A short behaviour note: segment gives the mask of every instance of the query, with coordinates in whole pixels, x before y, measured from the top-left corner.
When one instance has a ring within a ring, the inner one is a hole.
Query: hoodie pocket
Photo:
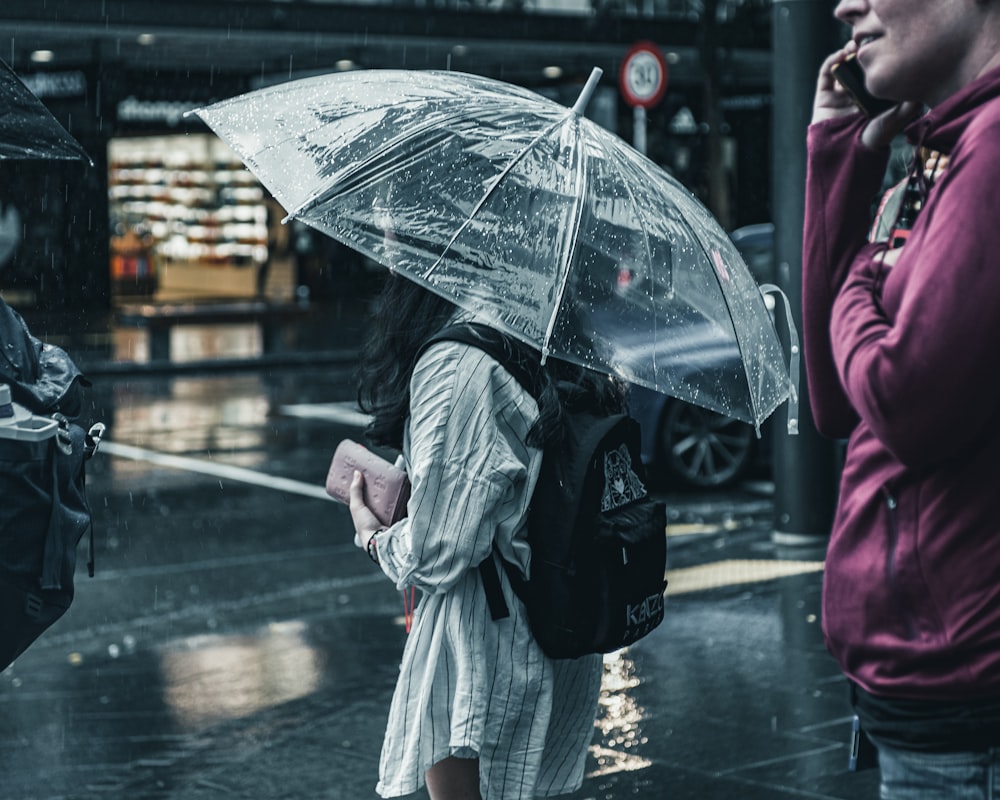
[[[884,569],[884,577],[892,602],[892,606],[901,629],[901,635],[908,640],[916,640],[920,635],[915,609],[912,581],[913,576],[908,575],[909,570],[904,570],[902,558],[909,556],[900,552],[900,521],[899,502],[889,486],[882,486],[881,491],[883,496],[888,544]]]
[[[898,635],[906,641],[927,643],[937,640],[944,635],[944,625],[934,603],[932,586],[921,565],[918,534],[919,504],[917,493],[908,489],[901,494],[890,485],[883,485],[881,491],[883,495],[887,549],[884,576],[892,612],[896,618]]]

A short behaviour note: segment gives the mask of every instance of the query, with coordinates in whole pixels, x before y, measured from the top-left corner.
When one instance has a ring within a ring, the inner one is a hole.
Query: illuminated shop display
[[[111,227],[111,275],[114,289],[121,294],[158,294],[254,295],[257,273],[268,260],[268,215],[263,188],[226,145],[211,135],[152,136],[114,139],[109,144],[109,192]]]

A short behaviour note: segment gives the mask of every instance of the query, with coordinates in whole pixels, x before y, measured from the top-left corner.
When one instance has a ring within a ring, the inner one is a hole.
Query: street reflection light
[[[590,751],[597,763],[597,768],[586,776],[591,778],[649,768],[653,763],[632,750],[645,742],[641,727],[645,717],[644,709],[639,705],[633,693],[640,683],[634,663],[627,655],[627,648],[605,656],[598,715],[595,724],[601,734],[601,742],[591,745]]]
[[[161,666],[165,681],[164,698],[179,723],[187,728],[199,728],[222,720],[244,718],[267,708],[271,708],[308,695],[319,687],[323,662],[317,651],[306,640],[307,625],[299,620],[266,625],[254,634],[240,635],[207,635],[190,637],[169,642],[161,647]]]

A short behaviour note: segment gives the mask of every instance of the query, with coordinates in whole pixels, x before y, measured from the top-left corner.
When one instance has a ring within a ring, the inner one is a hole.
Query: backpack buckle
[[[51,416],[58,424],[54,437],[56,444],[61,452],[67,455],[71,455],[73,451],[71,434],[69,428],[69,419],[60,413],[56,413]]]
[[[85,457],[89,460],[98,450],[106,430],[105,424],[101,422],[96,422],[91,426],[86,435],[85,444]]]

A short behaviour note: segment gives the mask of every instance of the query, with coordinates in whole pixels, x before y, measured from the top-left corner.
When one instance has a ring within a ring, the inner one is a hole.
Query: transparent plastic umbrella
[[[194,111],[228,144],[290,214],[451,301],[550,356],[568,360],[758,425],[795,391],[761,291],[722,227],[686,188],[615,135],[583,116],[582,110],[601,75],[596,69],[573,110],[518,86],[454,72],[372,70],[313,77],[259,90]]]
[[[0,159],[47,159],[92,161],[82,147],[60,124],[42,103],[17,76],[6,63],[0,60]]]

